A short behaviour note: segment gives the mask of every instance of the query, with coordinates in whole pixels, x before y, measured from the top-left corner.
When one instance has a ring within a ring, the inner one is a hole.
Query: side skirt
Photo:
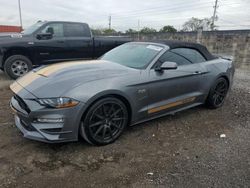
[[[137,122],[131,123],[132,124],[128,126],[132,126],[142,123],[155,119],[169,115],[173,115],[178,112],[186,110],[192,108],[196,106],[202,105],[204,103],[193,103],[193,104],[177,109],[176,110],[164,113],[165,114],[156,115],[153,117],[148,118]]]

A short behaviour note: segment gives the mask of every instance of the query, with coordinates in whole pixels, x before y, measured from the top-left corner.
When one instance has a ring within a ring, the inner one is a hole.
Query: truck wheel
[[[24,75],[29,72],[32,68],[32,62],[26,57],[22,55],[14,55],[7,58],[7,59],[4,64],[4,70],[9,77],[13,79],[16,79]]]

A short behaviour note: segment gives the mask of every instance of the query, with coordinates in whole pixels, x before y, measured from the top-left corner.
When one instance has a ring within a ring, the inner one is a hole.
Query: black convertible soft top
[[[157,40],[159,41],[149,41],[151,42],[158,43],[166,45],[170,47],[170,49],[181,48],[190,48],[194,49],[198,51],[205,57],[207,61],[212,60],[217,58],[211,54],[207,49],[206,47],[200,44],[196,43],[188,42],[173,40],[159,40],[161,41]]]

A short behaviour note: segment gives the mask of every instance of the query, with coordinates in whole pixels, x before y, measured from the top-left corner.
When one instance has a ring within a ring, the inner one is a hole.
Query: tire
[[[29,72],[32,68],[32,63],[29,58],[26,57],[22,55],[14,55],[7,58],[7,59],[4,64],[4,70],[5,72],[10,78],[15,79],[16,79],[24,75]]]
[[[89,143],[95,145],[106,145],[112,143],[119,138],[127,126],[128,122],[128,111],[126,106],[123,102],[116,98],[111,97],[107,97],[99,100],[92,105],[87,112],[85,117],[80,126],[80,133],[83,138]]]
[[[229,83],[228,82],[225,78],[222,77],[217,79],[210,90],[209,94],[207,98],[206,103],[207,107],[212,108],[210,109],[215,109],[221,107],[224,103],[229,87]]]

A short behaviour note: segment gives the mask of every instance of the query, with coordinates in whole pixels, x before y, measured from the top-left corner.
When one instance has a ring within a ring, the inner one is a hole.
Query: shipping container
[[[0,33],[5,32],[21,32],[22,30],[23,29],[19,26],[12,26],[4,25],[0,25]]]

